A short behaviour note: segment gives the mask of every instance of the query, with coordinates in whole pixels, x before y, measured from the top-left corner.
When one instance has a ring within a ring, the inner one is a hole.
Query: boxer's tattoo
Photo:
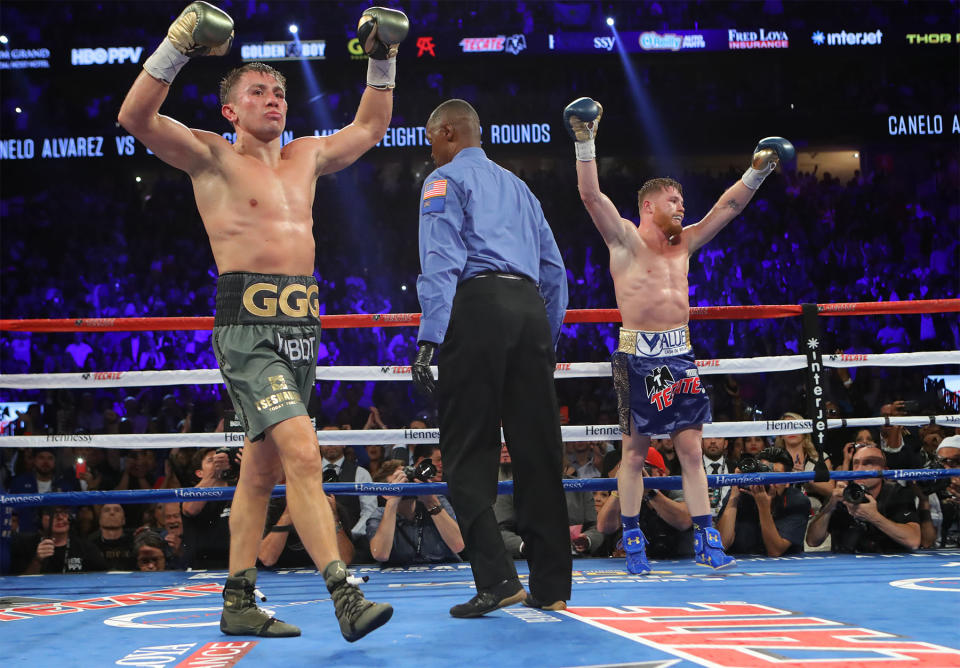
[[[726,207],[731,209],[735,211],[739,211],[743,206],[735,199],[730,199],[723,205]]]

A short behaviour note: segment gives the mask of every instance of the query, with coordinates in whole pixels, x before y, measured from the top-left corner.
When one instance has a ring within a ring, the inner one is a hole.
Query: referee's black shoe
[[[534,608],[551,611],[558,611],[565,610],[567,606],[567,602],[561,599],[551,602],[542,602],[531,594],[528,594],[523,601],[524,607]]]
[[[494,610],[521,602],[526,596],[526,592],[517,579],[504,580],[504,581],[490,589],[480,591],[468,602],[454,606],[450,610],[451,617],[468,618],[481,616]]]

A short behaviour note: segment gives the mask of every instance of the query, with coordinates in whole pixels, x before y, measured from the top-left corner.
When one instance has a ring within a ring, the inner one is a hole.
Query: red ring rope
[[[141,318],[14,319],[0,319],[0,331],[40,332],[137,331],[165,331],[210,330],[213,326],[213,317],[149,317]],[[931,300],[818,304],[820,314],[826,316],[842,316],[875,314],[922,314],[960,311],[960,299],[937,299]],[[755,305],[749,306],[690,307],[690,320],[729,320],[782,318],[801,315],[801,305]],[[414,326],[420,322],[420,313],[389,313],[385,314],[352,314],[320,316],[321,326],[327,329]],[[567,311],[564,323],[605,323],[621,321],[618,309],[576,309]]]

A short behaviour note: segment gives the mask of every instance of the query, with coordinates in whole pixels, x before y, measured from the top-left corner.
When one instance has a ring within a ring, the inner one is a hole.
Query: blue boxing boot
[[[651,567],[646,555],[645,548],[647,541],[642,531],[638,528],[624,530],[622,544],[626,554],[626,562],[628,570],[631,574],[645,574],[651,572]]]
[[[713,527],[704,527],[696,526],[694,533],[695,563],[717,570],[735,566],[737,560],[725,554],[719,532]]]

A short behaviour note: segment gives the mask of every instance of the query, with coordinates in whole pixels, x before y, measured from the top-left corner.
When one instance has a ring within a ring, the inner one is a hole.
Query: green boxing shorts
[[[218,278],[213,336],[213,348],[230,398],[249,441],[261,440],[267,428],[289,418],[308,414],[306,407],[315,383],[318,343],[321,335],[317,284],[314,277],[233,272],[223,274]]]

